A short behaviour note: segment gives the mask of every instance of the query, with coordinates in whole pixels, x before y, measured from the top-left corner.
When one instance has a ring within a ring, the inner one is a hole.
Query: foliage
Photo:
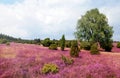
[[[62,51],[64,51],[65,45],[65,36],[63,34],[62,37],[60,41],[61,41],[61,46],[60,46]]]
[[[84,41],[82,42],[80,42],[80,47],[81,49],[90,50],[91,47],[90,42]]]
[[[61,58],[66,65],[70,65],[73,64],[74,60],[66,57],[62,55],[62,57]]]
[[[70,48],[71,46],[71,41],[66,41],[65,45],[66,45],[67,48]]]
[[[117,43],[117,48],[120,48],[120,42]]]
[[[5,39],[0,39],[0,44],[6,44],[8,41]]]
[[[50,63],[46,64],[44,64],[44,65],[41,71],[42,71],[43,74],[46,74],[51,72],[52,73],[57,73],[59,70],[58,66],[54,64]]]
[[[90,53],[93,54],[100,54],[98,48],[97,43],[95,43],[91,46]]]
[[[112,43],[114,42],[111,40],[108,41],[107,39],[106,41],[99,42],[102,44],[100,44],[103,49],[105,49],[105,51],[111,51],[113,46]]]
[[[34,44],[34,40],[27,40],[19,38],[15,38],[4,34],[0,34],[0,42],[1,44],[1,40],[6,40],[8,42],[12,42],[23,43]],[[6,43],[6,42],[5,41],[5,43]]]
[[[53,50],[57,50],[57,45],[55,44],[51,44],[49,47],[49,49]]]
[[[44,45],[42,46],[48,47],[52,44],[52,40],[51,42],[50,38],[45,38],[42,43]]]
[[[55,45],[59,46],[59,40],[53,39],[52,42],[52,44],[57,44]]]
[[[34,44],[39,44],[40,45],[41,44],[41,40],[39,39],[34,39]]]
[[[70,52],[70,56],[73,57],[79,57],[79,50],[78,46],[77,41],[73,41],[71,47]]]
[[[17,41],[17,38],[14,38],[10,36],[4,34],[0,34],[0,39],[6,39],[8,41]]]
[[[98,11],[100,10],[96,9],[91,9],[93,10],[87,11],[87,13],[83,16],[82,17],[82,18],[78,20],[77,26],[76,30],[77,28],[77,31],[75,33],[76,38],[81,41],[96,42],[94,43],[98,42],[103,49],[110,50],[111,46],[110,45],[112,44],[110,44],[112,40],[111,37],[112,39],[113,32],[112,27],[109,26],[107,17],[103,14]]]

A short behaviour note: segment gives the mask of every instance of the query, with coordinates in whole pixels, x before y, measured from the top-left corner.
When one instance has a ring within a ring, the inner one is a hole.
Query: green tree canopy
[[[79,19],[77,25],[75,35],[78,40],[92,42],[99,42],[102,48],[104,48],[106,51],[107,46],[109,46],[108,44],[112,45],[110,43],[112,42],[112,38],[111,40],[113,33],[113,31],[111,26],[109,26],[107,17],[103,14],[99,12],[100,11],[96,8],[94,9],[93,9],[89,11],[87,11],[85,15],[80,18],[82,19]]]

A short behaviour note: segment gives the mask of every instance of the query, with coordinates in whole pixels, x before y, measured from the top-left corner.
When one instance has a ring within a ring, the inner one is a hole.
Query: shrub
[[[90,53],[93,54],[100,54],[98,48],[97,43],[95,43],[91,46]]]
[[[110,45],[105,46],[105,51],[109,51],[109,53],[112,49],[112,44],[108,44]]]
[[[85,41],[84,41],[80,43],[80,47],[81,49],[90,50],[91,46],[89,42]]]
[[[44,39],[42,43],[44,45],[42,46],[48,47],[52,44],[52,40],[51,42],[50,38],[45,38],[47,39]]]
[[[107,40],[104,42],[100,42],[100,46],[104,49],[106,50],[104,51],[111,51],[113,46],[112,43],[114,42],[111,40]]]
[[[109,51],[110,52],[111,51],[113,46],[112,43],[106,43],[108,44],[105,43],[103,47],[104,50],[105,48],[105,51]]]
[[[49,49],[53,50],[57,50],[57,45],[55,44],[51,44],[49,47]]]
[[[70,52],[70,56],[73,57],[79,57],[79,51],[80,51],[78,47],[77,41],[73,41],[71,47]]]
[[[45,64],[42,69],[43,70],[41,70],[43,74],[46,74],[51,72],[52,73],[57,73],[59,70],[58,66],[54,64],[50,63],[46,64]]]
[[[61,46],[61,50],[64,51],[65,45],[65,36],[63,35],[60,41],[61,43],[60,48]]]
[[[120,48],[120,42],[117,43],[117,48]]]
[[[73,64],[74,60],[73,62],[73,59],[68,58],[62,55],[62,57],[61,58],[66,65],[70,65]]]

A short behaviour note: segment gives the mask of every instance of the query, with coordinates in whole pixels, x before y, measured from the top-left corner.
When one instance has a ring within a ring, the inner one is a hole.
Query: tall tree
[[[94,9],[93,9],[89,11],[87,11],[85,15],[80,18],[82,19],[79,19],[77,25],[77,29],[76,27],[77,31],[75,33],[76,38],[82,41],[94,42],[98,42],[102,48],[103,48],[107,51],[111,51],[107,49],[109,48],[110,50],[112,43],[112,38],[111,40],[113,33],[113,31],[111,26],[109,26],[107,17],[103,14],[99,12],[100,11],[96,8]]]
[[[62,52],[64,50],[65,46],[65,37],[66,36],[62,35],[61,42],[61,47],[60,45]]]

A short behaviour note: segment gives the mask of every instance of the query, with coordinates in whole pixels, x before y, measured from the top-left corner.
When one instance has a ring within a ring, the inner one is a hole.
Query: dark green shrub
[[[85,41],[84,41],[80,43],[80,47],[81,49],[90,50],[91,46],[89,42]]]
[[[53,73],[57,73],[59,70],[58,66],[54,64],[50,63],[46,64],[45,64],[42,69],[41,72],[44,74],[51,73],[49,72]]]
[[[97,43],[95,43],[91,46],[90,53],[93,54],[100,54],[98,48]]]
[[[111,51],[113,46],[112,43],[107,43],[106,45],[106,42],[103,46],[103,49],[105,49],[105,51],[109,51],[110,52]]]
[[[78,47],[77,41],[73,41],[71,47],[70,52],[70,56],[73,57],[79,57],[79,51],[80,51]]]
[[[112,44],[108,44],[110,45],[105,46],[105,51],[109,51],[109,53],[112,49]]]
[[[117,43],[117,48],[120,48],[120,42]]]
[[[53,50],[57,50],[57,45],[55,44],[51,44],[49,47],[49,49]]]
[[[64,51],[65,45],[65,36],[63,35],[61,40],[60,41],[61,45],[60,46],[62,51]]]
[[[42,44],[43,46],[48,47],[52,44],[52,40],[51,42],[50,38],[47,38],[43,40]]]
[[[112,49],[113,45],[112,46],[113,41],[111,40],[106,40],[103,42],[104,41],[100,42],[101,49],[102,48],[106,50],[104,51],[109,51],[109,53]]]
[[[62,57],[61,58],[66,65],[70,65],[73,64],[74,60],[73,62],[73,59],[68,58],[62,55]]]

